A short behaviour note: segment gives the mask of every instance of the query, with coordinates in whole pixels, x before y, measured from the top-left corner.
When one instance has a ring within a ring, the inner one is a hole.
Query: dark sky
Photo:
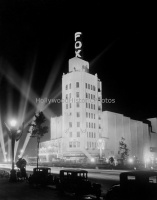
[[[91,1],[41,0],[0,0],[0,56],[4,63],[9,63],[0,66],[8,74],[11,68],[21,77],[27,81],[31,73],[34,64],[34,72],[31,86],[36,93],[41,96],[51,70],[55,68],[53,63],[63,61],[53,85],[52,91],[57,88],[61,88],[61,80],[63,72],[67,74],[68,68],[68,59],[74,57],[74,33],[80,30],[83,34],[83,47],[84,59],[93,64],[89,67],[92,74],[97,73],[102,82],[103,92],[103,98],[111,98],[115,99],[115,104],[103,104],[103,110],[109,110],[115,112],[121,113],[132,118],[140,120],[151,117],[157,117],[156,104],[157,100],[156,77],[156,26],[154,5],[150,3],[135,4],[127,3],[116,3],[108,1]],[[12,86],[0,71],[0,106],[2,117],[6,112],[8,94],[12,94],[13,98],[12,103],[13,110],[17,109],[20,98],[19,92]],[[50,109],[54,109],[56,115],[61,115],[61,105],[53,106],[51,105]],[[27,110],[31,109],[32,104],[28,104]]]

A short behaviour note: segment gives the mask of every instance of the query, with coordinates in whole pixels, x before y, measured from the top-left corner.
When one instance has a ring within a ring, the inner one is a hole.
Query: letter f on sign
[[[75,42],[79,36],[80,38],[80,35],[83,33],[79,32],[76,32],[75,35]]]

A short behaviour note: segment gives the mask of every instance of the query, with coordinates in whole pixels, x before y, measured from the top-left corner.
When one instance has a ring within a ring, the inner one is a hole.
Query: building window
[[[80,122],[77,122],[77,127],[80,127]]]
[[[93,87],[91,84],[91,89],[92,91]]]
[[[69,137],[72,137],[72,132],[69,132]]]
[[[90,112],[89,114],[89,119],[90,117]]]
[[[80,132],[77,132],[77,137],[80,137]]]
[[[88,84],[88,89],[90,89],[90,84]]]
[[[86,93],[86,98],[88,98],[88,93]]]
[[[73,147],[76,148],[76,141],[73,142]]]
[[[77,142],[77,147],[80,147],[80,142]]]
[[[85,83],[85,87],[87,88],[87,83]]]
[[[89,104],[89,109],[90,107],[90,102]]]
[[[88,122],[86,122],[86,128],[88,128]]]
[[[94,108],[95,111],[95,104],[93,104]]]
[[[86,108],[88,108],[88,103],[86,101]]]
[[[91,117],[93,120],[93,113],[91,113]]]
[[[90,121],[89,123],[89,129],[90,127]]]
[[[76,97],[79,98],[79,92],[76,92]]]
[[[70,109],[71,107],[71,102],[69,105]]]
[[[76,107],[80,107],[80,106],[79,102],[76,102]]]
[[[95,118],[95,113],[94,115],[94,120]]]
[[[95,91],[95,86],[93,86],[93,91]]]
[[[76,88],[79,88],[79,82],[76,82]]]
[[[69,89],[71,89],[71,82],[69,85]]]
[[[88,112],[86,112],[86,118],[88,118]]]
[[[66,85],[66,90],[68,90],[68,85]]]
[[[72,148],[72,142],[69,142],[69,148]]]
[[[80,117],[80,112],[77,112],[77,117]]]
[[[68,104],[66,104],[66,109],[68,109]]]
[[[93,109],[93,104],[91,104],[91,109]]]
[[[69,127],[72,127],[72,122],[69,122]]]
[[[96,127],[94,122],[94,129]]]

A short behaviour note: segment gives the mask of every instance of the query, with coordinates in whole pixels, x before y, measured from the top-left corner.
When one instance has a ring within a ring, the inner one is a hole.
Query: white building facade
[[[102,86],[101,82],[97,76],[97,74],[93,75],[89,73],[89,63],[81,58],[75,57],[69,60],[69,71],[67,74],[63,74],[62,79],[62,116],[53,118],[51,118],[51,139],[52,140],[40,143],[40,157],[41,161],[53,161],[53,159],[66,159],[71,160],[90,159],[107,158],[111,156],[118,158],[119,141],[124,138],[129,150],[129,155],[138,157],[141,161],[146,155],[150,154],[150,146],[157,146],[157,119],[150,119],[153,129],[150,130],[148,124],[125,117],[124,115],[107,111],[102,111]]]

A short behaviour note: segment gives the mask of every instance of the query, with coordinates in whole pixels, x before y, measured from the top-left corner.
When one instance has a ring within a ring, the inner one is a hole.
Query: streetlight
[[[10,126],[12,127],[16,127],[17,123],[18,122],[14,119],[13,118],[10,122]]]
[[[20,138],[22,134],[22,129],[21,131],[18,127],[17,129],[17,121],[15,119],[11,119],[13,120],[10,120],[9,125],[8,127],[7,124],[5,124],[8,131],[9,136],[11,140],[11,147],[12,155],[11,153],[12,159],[11,157],[12,163],[12,168],[11,168],[9,181],[12,182],[13,182],[17,181],[16,174],[16,170],[14,168],[14,153],[15,141],[18,141]],[[23,130],[23,127],[22,128]]]

